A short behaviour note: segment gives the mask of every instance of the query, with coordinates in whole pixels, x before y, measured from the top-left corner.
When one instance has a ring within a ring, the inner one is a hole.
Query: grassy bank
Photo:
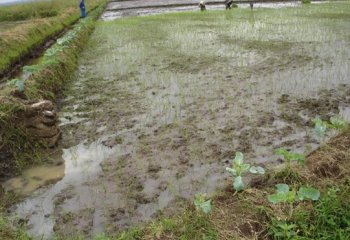
[[[74,9],[74,14],[77,15],[79,14],[78,3],[74,1],[66,0],[52,0],[48,1],[29,2],[12,5],[6,6],[0,6],[0,22],[7,21],[18,21],[31,20],[41,18],[45,18],[57,16],[63,14],[68,9]],[[93,7],[99,1],[86,1],[87,5],[89,8]]]
[[[80,15],[77,3],[74,4],[70,1],[48,1],[50,2],[32,3],[10,6],[0,7],[0,26],[3,21],[12,21],[16,26],[0,33],[0,55],[2,56],[0,59],[0,75],[8,70],[14,63],[18,61],[24,56],[47,41],[51,37],[57,34],[77,20],[78,20]],[[95,8],[105,2],[104,0],[92,0],[87,2],[87,10],[89,11]],[[27,20],[19,24],[15,24],[19,20]]]
[[[57,94],[62,92],[65,83],[69,81],[71,73],[75,70],[79,54],[94,27],[96,20],[105,7],[102,5],[91,13],[87,18],[81,20],[65,35],[61,38],[49,49],[45,53],[36,65],[32,66],[25,66],[31,75],[28,80],[13,79],[14,84],[8,84],[0,90],[0,134],[1,132],[0,146],[7,151],[4,152],[10,155],[1,160],[1,173],[6,175],[12,172],[16,172],[38,161],[42,161],[42,154],[40,150],[42,147],[42,143],[30,136],[20,122],[22,120],[19,116],[25,109],[28,103],[42,99],[49,99],[55,101]],[[19,84],[23,84],[24,89],[18,89]],[[9,158],[14,161],[4,161]]]

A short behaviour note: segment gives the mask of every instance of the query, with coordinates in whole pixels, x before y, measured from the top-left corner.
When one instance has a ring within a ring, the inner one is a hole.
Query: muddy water
[[[311,8],[261,9],[253,12],[241,9],[230,13],[187,14],[142,18],[136,18],[99,23],[87,48],[83,53],[75,80],[62,103],[61,116],[63,158],[65,162],[65,174],[62,180],[38,190],[16,207],[16,214],[28,221],[28,231],[35,236],[51,237],[53,233],[69,236],[79,233],[83,234],[87,239],[102,231],[116,232],[132,225],[146,221],[162,213],[169,214],[181,208],[181,199],[192,199],[197,192],[213,193],[230,182],[224,171],[236,151],[242,151],[247,162],[263,165],[276,162],[277,158],[273,153],[276,148],[285,147],[294,151],[307,153],[319,144],[313,133],[311,120],[317,116],[326,119],[337,114],[349,120],[350,98],[350,47],[350,17],[344,13],[350,6],[344,5],[319,5]]]
[[[64,169],[64,177],[54,185],[47,188],[40,189],[39,191],[35,192],[36,197],[32,198],[30,201],[26,201],[18,205],[17,212],[20,215],[31,215],[27,225],[32,226],[30,232],[31,232],[38,236],[42,235],[48,237],[52,236],[52,231],[55,223],[52,217],[57,203],[61,205],[61,201],[66,201],[70,197],[63,194],[62,196],[62,191],[66,189],[75,188],[79,189],[79,198],[69,199],[74,202],[73,205],[82,206],[86,204],[92,204],[88,201],[94,201],[94,197],[97,193],[92,189],[84,188],[84,184],[95,179],[101,170],[100,165],[101,161],[114,154],[117,156],[117,153],[122,151],[116,147],[110,148],[103,146],[100,142],[82,143],[68,149],[63,149]],[[51,169],[52,175],[57,175],[61,169]],[[49,174],[45,169],[41,169],[38,175],[45,173]]]
[[[20,194],[26,195],[33,192],[39,188],[47,185],[51,183],[54,183],[62,179],[64,175],[64,164],[60,164],[56,166],[41,166],[32,168],[25,171],[23,173],[20,177],[16,177],[9,180],[4,183],[3,186],[5,189],[14,191]]]

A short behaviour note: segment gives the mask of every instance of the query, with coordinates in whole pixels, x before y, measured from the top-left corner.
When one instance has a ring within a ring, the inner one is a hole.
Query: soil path
[[[88,238],[102,231],[116,232],[132,225],[146,221],[162,213],[169,214],[181,208],[182,199],[192,199],[197,192],[205,192],[210,195],[228,183],[228,175],[223,173],[236,151],[243,151],[247,162],[263,165],[267,163],[278,163],[278,159],[273,153],[276,148],[281,147],[306,153],[318,146],[318,140],[314,138],[311,121],[316,115],[325,119],[338,114],[350,121],[349,63],[350,55],[349,15],[330,13],[330,7],[305,12],[302,8],[260,11],[240,10],[234,14],[228,13],[171,15],[167,17],[133,18],[128,20],[99,23],[82,57],[73,85],[62,103],[61,122],[63,133],[62,147],[65,170],[63,179],[52,185],[39,189],[16,207],[16,213],[27,221],[29,231],[34,235],[50,238],[54,232],[69,236],[80,232]]]

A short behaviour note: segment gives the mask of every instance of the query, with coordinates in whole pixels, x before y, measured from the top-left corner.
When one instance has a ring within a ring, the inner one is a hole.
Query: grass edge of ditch
[[[5,86],[0,92],[0,146],[7,150],[7,152],[13,155],[10,163],[6,162],[3,158],[0,163],[0,172],[13,173],[17,173],[31,164],[41,162],[43,158],[47,155],[45,145],[36,138],[30,135],[21,122],[20,115],[26,110],[26,105],[43,99],[55,102],[64,89],[65,84],[69,81],[77,66],[79,55],[94,28],[96,21],[105,7],[105,4],[102,5],[89,14],[89,16],[76,24],[75,27],[79,28],[75,37],[63,50],[54,56],[52,56],[53,64],[38,63],[39,70],[32,74],[25,84],[24,92],[19,92],[16,86]]]
[[[54,36],[58,34],[79,20],[79,15],[73,8],[68,8],[60,15],[42,19],[35,19],[31,22],[25,24],[26,27],[20,26],[0,34],[0,51],[2,56],[0,60],[0,75],[4,74],[19,61],[27,55]],[[93,12],[98,6],[97,4],[96,6],[92,6],[89,12]]]

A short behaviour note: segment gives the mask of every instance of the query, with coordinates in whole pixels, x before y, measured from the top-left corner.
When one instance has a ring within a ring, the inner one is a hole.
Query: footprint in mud
[[[76,233],[79,232],[84,233],[85,236],[90,238],[91,236],[91,231],[93,227],[93,215],[95,211],[95,209],[91,208],[87,208],[85,209],[81,209],[79,212],[75,213],[70,212],[60,213],[57,219],[56,220],[54,227],[54,232],[60,236],[62,237],[66,237],[67,238],[76,236]]]

